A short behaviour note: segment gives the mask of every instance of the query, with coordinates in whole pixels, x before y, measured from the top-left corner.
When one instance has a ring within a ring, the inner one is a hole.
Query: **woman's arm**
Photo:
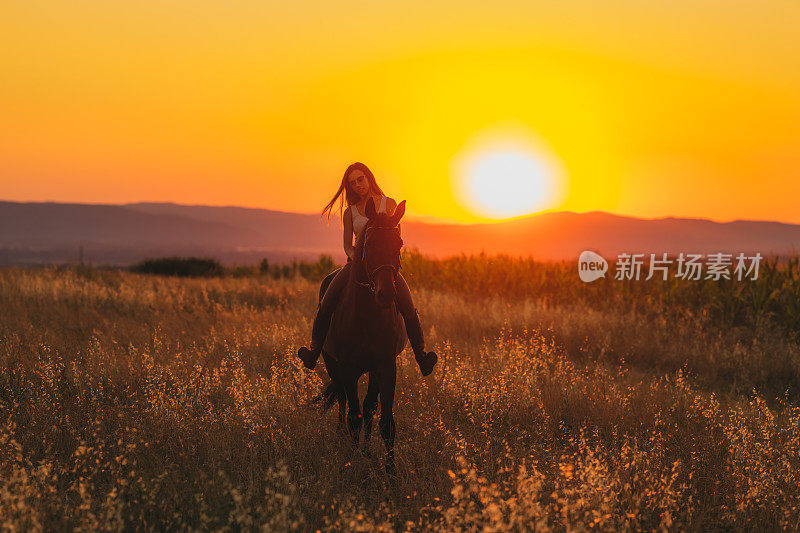
[[[350,207],[345,210],[343,218],[344,219],[343,242],[344,250],[348,258],[352,260],[355,252],[353,244],[353,233],[354,235],[352,217]]]

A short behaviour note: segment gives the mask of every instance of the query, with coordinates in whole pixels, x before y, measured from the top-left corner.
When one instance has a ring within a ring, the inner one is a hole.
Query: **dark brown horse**
[[[395,275],[400,265],[400,250],[403,243],[397,226],[405,211],[405,201],[400,202],[392,216],[377,212],[371,198],[367,203],[365,213],[369,220],[357,241],[349,280],[338,301],[322,351],[323,358],[331,381],[316,399],[323,402],[323,408],[327,409],[338,401],[340,426],[346,425],[354,446],[358,446],[360,430],[364,421],[366,449],[372,432],[372,423],[379,397],[381,403],[379,429],[387,450],[386,470],[394,475],[394,452],[395,424],[392,413],[396,380],[396,357],[404,349],[406,338],[404,322],[395,305]],[[358,402],[357,381],[364,373],[369,373],[368,389],[363,402],[363,414]]]

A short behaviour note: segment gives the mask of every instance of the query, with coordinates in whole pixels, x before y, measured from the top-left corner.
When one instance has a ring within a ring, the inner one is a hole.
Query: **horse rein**
[[[365,229],[364,242],[362,248],[362,257],[361,257],[367,281],[365,282],[356,279],[356,283],[368,289],[375,295],[376,287],[374,281],[375,275],[381,270],[386,269],[390,269],[393,275],[397,275],[399,268],[399,257],[398,260],[398,265],[388,264],[381,265],[370,272],[367,259],[367,239],[370,231],[379,228],[368,227]],[[399,231],[397,227],[393,228],[381,228],[384,229],[393,229],[398,230],[398,238],[399,236]],[[402,248],[402,239],[400,239],[401,245]]]

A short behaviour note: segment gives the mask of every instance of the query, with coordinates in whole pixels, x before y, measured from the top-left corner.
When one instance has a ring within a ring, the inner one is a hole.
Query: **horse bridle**
[[[363,237],[362,254],[361,259],[367,279],[367,281],[363,282],[356,279],[356,282],[363,287],[368,288],[374,295],[376,291],[376,288],[374,280],[377,273],[384,269],[390,269],[393,275],[397,275],[399,268],[399,257],[397,265],[391,264],[383,264],[370,271],[367,259],[367,244],[369,232],[374,229],[396,229],[399,238],[399,230],[397,227],[393,228],[381,228],[367,227]],[[403,243],[402,239],[400,239],[400,246],[402,247]]]

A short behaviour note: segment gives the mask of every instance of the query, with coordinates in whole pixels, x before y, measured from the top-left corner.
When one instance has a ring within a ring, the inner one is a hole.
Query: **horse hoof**
[[[317,359],[311,350],[305,347],[301,347],[298,351],[297,354],[303,363],[306,368],[313,370],[317,363]]]
[[[421,373],[423,377],[431,374],[434,367],[438,361],[438,355],[434,352],[428,352],[422,357],[417,359],[418,364],[420,368]]]

